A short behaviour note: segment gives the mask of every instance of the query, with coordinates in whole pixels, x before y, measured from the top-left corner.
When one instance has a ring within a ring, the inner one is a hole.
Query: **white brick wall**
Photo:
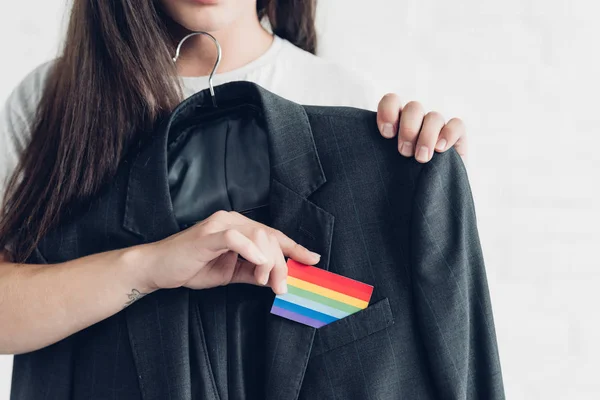
[[[600,261],[595,250],[600,246],[600,132],[600,114],[596,97],[600,90],[600,81],[595,73],[600,72],[598,6],[592,0],[464,0],[458,3],[439,0],[321,0],[318,17],[321,36],[320,55],[343,62],[372,77],[380,91],[397,91],[405,101],[416,99],[446,115],[463,117],[469,128],[471,148],[469,171],[477,208],[479,228],[487,263],[507,394],[509,399],[599,399],[600,316],[597,309],[600,280]],[[46,0],[36,4],[16,2],[0,4],[1,101],[28,70],[55,54],[66,0]],[[10,357],[0,357],[0,399],[8,399],[10,376]]]

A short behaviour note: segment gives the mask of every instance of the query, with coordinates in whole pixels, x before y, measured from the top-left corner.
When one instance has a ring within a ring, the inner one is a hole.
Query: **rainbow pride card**
[[[316,328],[323,326],[361,310],[368,306],[373,290],[373,286],[330,272],[316,267],[304,265],[288,258],[288,275],[287,282],[288,290],[286,294],[276,296],[270,313]]]

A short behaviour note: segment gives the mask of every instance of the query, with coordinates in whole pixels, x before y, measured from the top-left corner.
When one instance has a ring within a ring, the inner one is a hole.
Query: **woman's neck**
[[[258,58],[266,52],[272,44],[273,36],[264,29],[255,14],[254,16],[243,17],[221,30],[210,32],[218,41],[222,49],[222,58],[217,72],[222,73],[234,70],[241,67]],[[204,76],[210,74],[216,60],[216,48],[211,39],[203,35],[197,35],[187,40],[182,48],[181,55],[177,62],[177,71],[180,76]]]

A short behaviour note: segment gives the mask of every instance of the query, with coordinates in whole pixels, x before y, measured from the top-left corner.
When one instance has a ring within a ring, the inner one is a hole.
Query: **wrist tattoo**
[[[131,293],[127,295],[129,299],[130,300],[125,303],[124,307],[126,307],[132,304],[136,301],[140,299],[146,295],[148,293],[142,293],[136,289],[134,288]]]

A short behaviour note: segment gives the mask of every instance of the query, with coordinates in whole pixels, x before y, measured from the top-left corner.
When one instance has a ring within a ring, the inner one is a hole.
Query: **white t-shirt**
[[[213,76],[214,86],[228,82],[242,80],[254,82],[274,93],[289,100],[306,105],[349,106],[375,110],[380,97],[367,79],[343,67],[315,56],[295,46],[286,40],[275,36],[271,47],[259,58],[238,69]],[[0,114],[0,199],[3,198],[8,178],[12,175],[21,153],[29,143],[31,132],[31,127],[52,61],[40,66],[34,70],[13,90]],[[202,77],[181,77],[185,98],[208,87],[208,76]]]

